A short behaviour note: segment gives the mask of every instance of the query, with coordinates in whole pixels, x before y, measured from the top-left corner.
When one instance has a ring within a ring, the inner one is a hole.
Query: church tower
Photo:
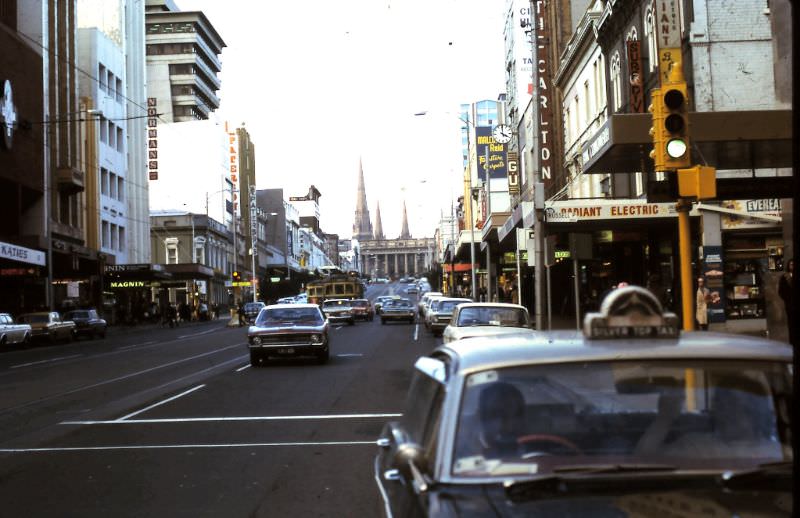
[[[407,214],[406,205],[405,200],[403,203],[403,217],[402,230],[399,239],[410,239],[411,235],[409,230]]]
[[[365,190],[363,168],[361,161],[359,159],[359,176],[355,215],[352,238],[360,241],[371,240],[373,237],[373,231],[370,219]]]
[[[385,239],[384,233],[383,233],[379,201],[376,208],[376,221],[374,233],[374,239],[381,240]]]

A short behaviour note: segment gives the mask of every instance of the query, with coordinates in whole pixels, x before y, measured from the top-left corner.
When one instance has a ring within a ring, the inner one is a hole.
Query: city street
[[[4,351],[0,358],[0,493],[6,516],[376,516],[381,508],[371,465],[377,451],[375,441],[383,424],[401,414],[414,360],[440,342],[415,324],[383,325],[377,320],[332,327],[330,363],[322,366],[301,360],[250,368],[244,328],[226,328],[223,321],[111,334],[104,340]],[[398,283],[369,287],[368,298],[399,291]]]

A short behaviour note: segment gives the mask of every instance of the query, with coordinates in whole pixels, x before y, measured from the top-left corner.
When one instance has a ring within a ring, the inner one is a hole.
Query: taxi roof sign
[[[680,331],[678,316],[671,312],[664,312],[661,304],[655,296],[647,289],[637,286],[627,286],[612,291],[603,301],[599,312],[587,313],[584,319],[583,328],[583,335],[589,339],[663,338],[678,338]]]

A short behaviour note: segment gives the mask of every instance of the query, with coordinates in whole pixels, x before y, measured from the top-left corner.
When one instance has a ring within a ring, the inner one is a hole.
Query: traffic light
[[[240,272],[236,271],[233,271],[232,274],[232,278],[234,282],[239,282],[241,279]]]
[[[664,134],[663,122],[664,118],[664,112],[663,97],[659,88],[656,88],[651,91],[651,103],[647,109],[652,115],[652,125],[649,131],[653,144],[653,149],[650,153],[650,157],[654,160],[654,171],[665,171]]]
[[[674,170],[680,168],[688,168],[691,164],[691,157],[689,135],[688,104],[687,85],[681,76],[679,81],[662,86],[663,116],[664,168],[668,170]]]

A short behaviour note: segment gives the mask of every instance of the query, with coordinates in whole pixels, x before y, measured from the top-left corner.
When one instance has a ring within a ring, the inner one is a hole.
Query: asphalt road
[[[225,329],[223,321],[121,334],[101,340],[7,351],[0,354],[0,516],[229,516],[366,517],[379,515],[381,505],[372,470],[376,439],[383,424],[401,415],[414,361],[439,343],[420,324],[383,324],[377,319],[352,326],[335,325],[331,334],[331,361],[323,366],[296,360],[257,368],[250,367],[244,328]],[[399,284],[370,286],[368,298],[400,290]]]

